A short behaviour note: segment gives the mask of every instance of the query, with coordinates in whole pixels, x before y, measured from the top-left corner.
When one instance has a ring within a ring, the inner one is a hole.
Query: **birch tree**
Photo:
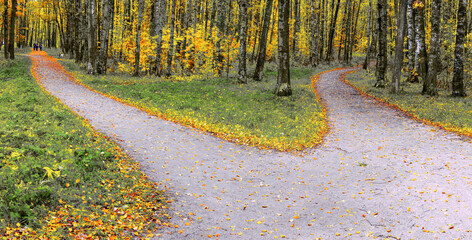
[[[378,10],[378,44],[377,67],[377,72],[376,76],[377,80],[374,86],[378,88],[382,88],[385,87],[386,83],[387,60],[387,30],[388,32],[387,25],[387,0],[378,0],[377,8]]]
[[[292,94],[290,79],[290,43],[289,34],[290,28],[289,24],[290,8],[290,0],[278,0],[278,5],[279,9],[278,16],[278,69],[277,84],[275,92],[276,96],[288,96]]]
[[[240,44],[240,50],[238,60],[239,60],[238,77],[238,82],[243,83],[247,83],[246,74],[247,71],[246,66],[246,57],[247,53],[246,51],[247,29],[247,0],[238,0],[239,2],[240,14],[240,32],[239,36]]]

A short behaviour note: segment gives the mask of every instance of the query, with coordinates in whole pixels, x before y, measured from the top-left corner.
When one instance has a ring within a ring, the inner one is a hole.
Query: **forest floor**
[[[472,222],[472,144],[465,138],[418,122],[374,99],[364,96],[342,81],[343,74],[356,68],[341,69],[322,74],[317,83],[318,92],[328,111],[330,130],[322,146],[306,151],[302,156],[290,153],[259,149],[230,143],[197,130],[159,119],[137,109],[103,96],[62,77],[66,73],[55,60],[36,54],[33,58],[40,72],[48,76],[39,80],[45,89],[83,117],[96,129],[113,138],[141,164],[142,171],[166,190],[172,200],[170,212],[172,216],[157,234],[157,239],[200,239],[209,237],[223,239],[285,238],[290,239],[331,239],[344,237],[355,239],[435,239],[472,238]]]

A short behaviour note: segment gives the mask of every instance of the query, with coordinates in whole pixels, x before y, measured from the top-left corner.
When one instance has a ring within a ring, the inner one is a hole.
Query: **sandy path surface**
[[[472,239],[472,222],[472,144],[453,134],[415,122],[371,99],[363,96],[339,80],[341,74],[349,69],[330,72],[322,75],[318,83],[319,93],[329,110],[330,132],[324,144],[301,157],[288,153],[265,151],[226,142],[204,133],[150,116],[143,112],[100,95],[76,84],[68,73],[57,66],[54,58],[38,55],[31,55],[35,65],[33,71],[44,88],[89,121],[94,128],[116,139],[142,166],[142,170],[168,192],[173,200],[170,223],[179,227],[162,227],[157,233],[156,239],[203,239],[209,237],[223,239],[248,239],[275,238],[298,239],[335,239],[339,238],[358,239],[388,238],[393,239]]]

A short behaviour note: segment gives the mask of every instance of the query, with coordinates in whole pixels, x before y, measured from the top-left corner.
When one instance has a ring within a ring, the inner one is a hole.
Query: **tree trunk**
[[[88,48],[89,56],[88,54],[87,72],[90,74],[95,74],[96,70],[96,54],[97,50],[96,37],[96,13],[97,15],[95,0],[89,0],[88,3],[88,14],[87,12],[88,20]]]
[[[310,16],[309,25],[311,30],[310,43],[310,65],[315,68],[318,61],[318,47],[319,41],[318,37],[319,27],[320,11],[319,7],[315,11],[315,8],[313,0],[310,0],[311,13]]]
[[[15,43],[15,28],[16,16],[17,0],[12,0],[11,2],[12,4],[10,16],[9,36],[9,42],[8,40],[9,46],[9,58],[13,60],[14,59],[15,59],[14,45]]]
[[[163,40],[163,30],[166,23],[166,0],[156,0],[155,7],[154,11],[156,16],[155,21],[155,27],[156,25],[155,33],[157,34],[156,53],[155,68],[155,72],[157,76],[161,76],[162,72],[161,57]]]
[[[255,81],[261,81],[262,79],[262,75],[266,59],[267,43],[267,39],[270,23],[270,19],[272,14],[272,10],[273,0],[267,0],[264,19],[263,27],[259,42],[260,43],[259,50],[257,57],[256,66],[253,77],[254,82]]]
[[[378,0],[377,8],[378,8],[378,43],[377,66],[377,79],[374,87],[381,88],[385,87],[386,81],[387,59],[387,30],[388,32],[387,25],[387,0]]]
[[[326,0],[322,0],[321,7],[320,16],[320,20],[321,22],[319,28],[320,26],[320,41],[319,39],[320,45],[318,51],[319,59],[323,59],[324,53],[325,32],[325,27],[326,19],[325,8],[326,10],[325,4]]]
[[[368,15],[369,13],[368,22],[368,27],[367,31],[368,31],[367,50],[366,55],[363,66],[363,69],[366,70],[368,69],[370,62],[370,57],[372,50],[372,30],[371,32],[372,26],[372,0],[369,0],[369,8]]]
[[[8,0],[4,0],[4,4],[3,21],[3,35],[4,51],[4,55],[5,59],[8,59],[9,57],[9,45],[8,38],[9,40],[8,33],[8,24],[6,24],[8,21]]]
[[[426,49],[425,32],[425,19],[424,8],[425,8],[423,0],[417,0],[416,2],[417,6],[414,9],[415,13],[416,35],[416,57],[415,68],[417,72],[419,77],[421,77],[424,82],[428,71],[428,65]]]
[[[170,26],[170,30],[169,49],[167,59],[167,67],[166,76],[168,76],[169,77],[172,73],[172,64],[174,53],[174,42],[175,22],[176,2],[176,0],[173,0],[172,5],[172,9],[170,9],[171,14],[172,13],[171,17]]]
[[[352,0],[346,0],[348,1],[346,5],[347,14],[345,36],[344,53],[343,60],[345,64],[348,64],[349,62],[349,58],[348,45],[350,44],[351,38],[350,40],[351,30],[351,20],[353,11],[351,10],[352,8]]]
[[[294,16],[293,35],[292,41],[293,39],[292,48],[292,57],[293,55],[296,59],[298,56],[298,48],[297,44],[298,40],[298,34],[300,30],[300,0],[294,0],[293,14]]]
[[[407,11],[408,17],[407,23],[408,21],[408,70],[409,74],[408,79],[409,82],[418,82],[417,71],[415,68],[416,45],[416,34],[415,30],[416,28],[415,19],[415,15],[416,11],[413,11],[413,1],[415,0],[408,0],[408,7]]]
[[[109,33],[111,25],[111,22],[114,20],[111,18],[114,8],[114,0],[102,0],[102,4],[103,8],[102,11],[103,17],[102,21],[101,38],[100,49],[99,60],[97,64],[97,73],[100,74],[106,74],[107,70],[108,48],[109,37]]]
[[[455,49],[454,54],[455,58],[454,63],[454,73],[452,83],[452,96],[457,97],[465,97],[466,95],[464,83],[464,66],[463,62],[464,54],[464,44],[466,28],[466,22],[465,24],[466,18],[467,0],[459,0],[459,3],[457,17],[457,28]]]
[[[240,32],[239,36],[240,44],[239,60],[238,77],[238,82],[241,83],[247,83],[246,74],[246,58],[247,52],[246,48],[247,22],[247,0],[239,0],[240,16]]]
[[[218,35],[217,33],[218,38],[216,43],[215,46],[215,64],[214,68],[215,68],[218,76],[221,76],[221,73],[223,69],[223,61],[224,59],[223,54],[223,50],[221,44],[223,40],[225,28],[225,16],[226,12],[224,8],[228,7],[226,4],[226,0],[217,0],[217,24],[216,24],[218,31]]]
[[[338,0],[336,6],[334,15],[331,21],[329,34],[328,43],[328,48],[326,56],[326,61],[329,62],[331,61],[333,49],[334,34],[335,34],[336,25],[338,13],[339,12],[340,0]]]
[[[143,15],[145,0],[138,0],[138,20],[137,29],[136,40],[135,45],[136,43],[135,52],[135,57],[134,76],[139,76],[140,72],[140,52],[141,46],[140,42],[141,40],[141,35]]]
[[[290,9],[290,0],[278,0],[279,13],[278,14],[278,69],[277,84],[275,92],[276,96],[287,96],[292,95],[291,85],[290,80],[290,46],[289,35],[290,29],[289,25]]]
[[[430,42],[429,63],[428,72],[425,80],[423,84],[423,88],[422,93],[427,95],[433,96],[437,95],[437,75],[441,72],[440,67],[440,52],[441,44],[440,40],[441,30],[441,10],[442,0],[433,0],[432,6],[431,19],[431,38]]]
[[[400,0],[400,13],[397,19],[396,44],[395,49],[394,69],[391,89],[391,93],[398,93],[400,89],[400,84],[402,72],[403,61],[404,37],[405,33],[406,13],[408,5],[407,2],[409,0]]]

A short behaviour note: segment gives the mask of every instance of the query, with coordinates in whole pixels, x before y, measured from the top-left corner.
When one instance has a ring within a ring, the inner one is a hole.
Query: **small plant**
[[[360,165],[358,166],[362,167],[366,167],[367,165],[367,163],[362,162],[358,164]]]

